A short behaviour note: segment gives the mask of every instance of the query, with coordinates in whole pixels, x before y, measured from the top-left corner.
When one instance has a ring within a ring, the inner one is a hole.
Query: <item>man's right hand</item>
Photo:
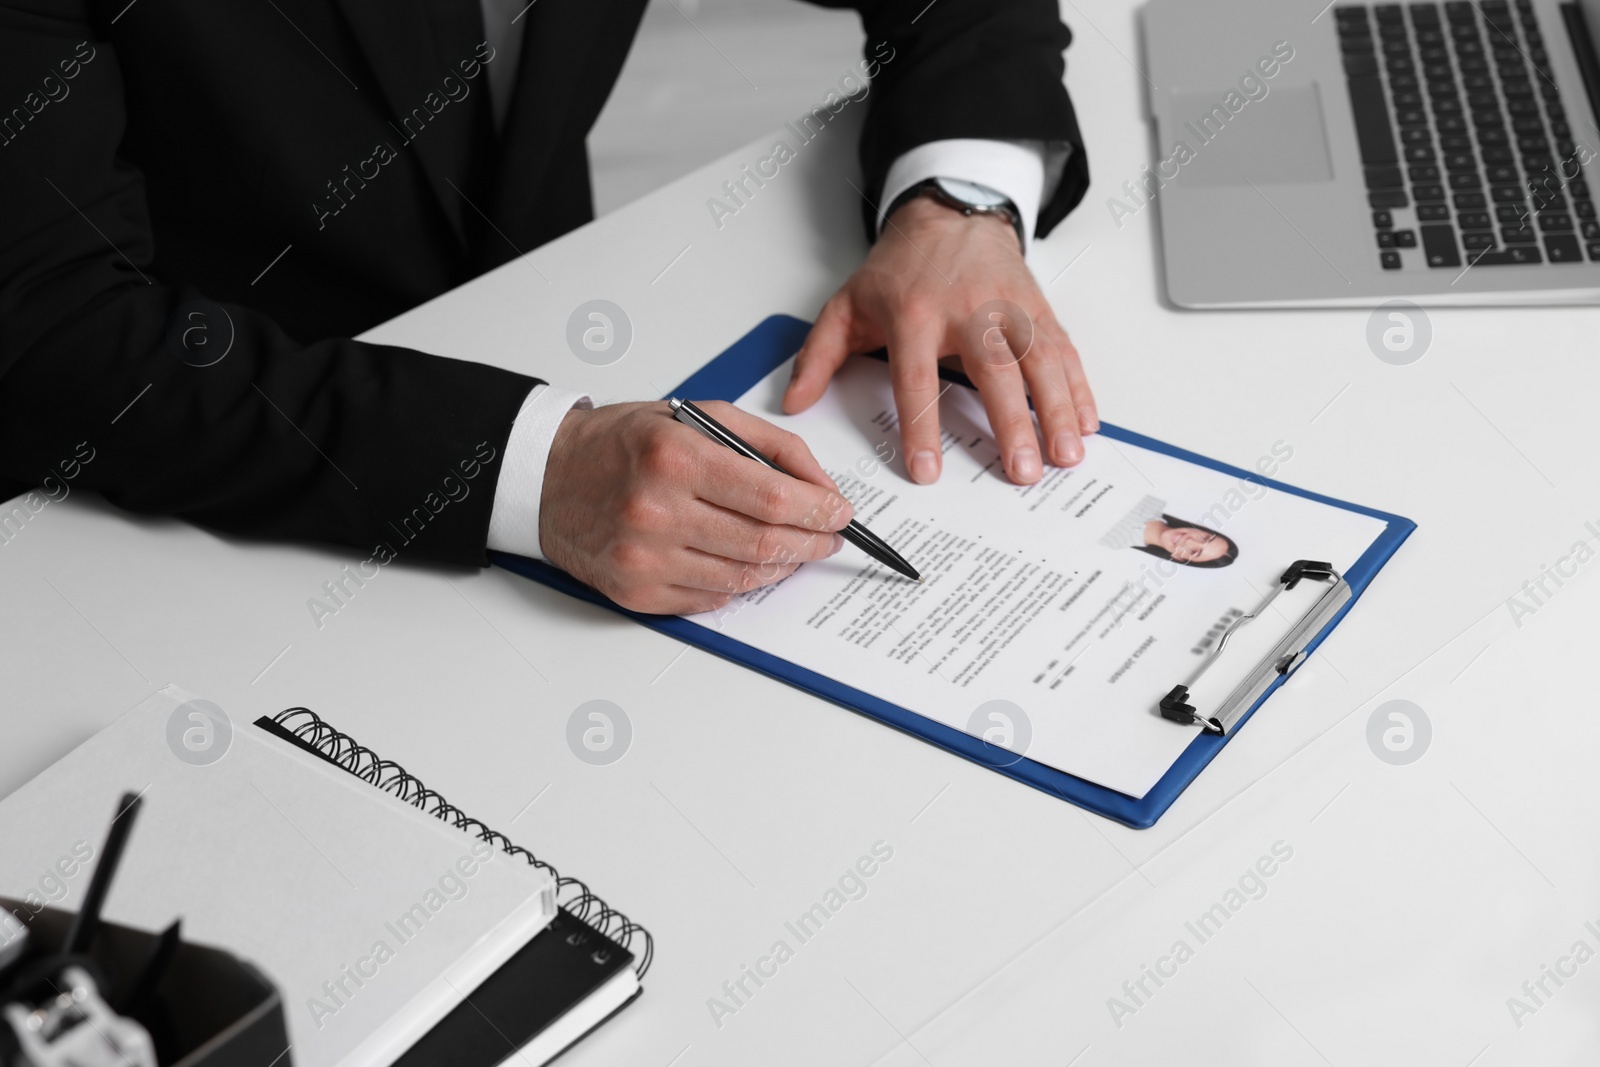
[[[630,610],[664,614],[687,614],[718,609],[735,595],[780,580],[802,563],[832,556],[844,543],[836,533],[852,519],[853,509],[799,438],[724,402],[697,402],[706,412],[794,475],[783,475],[713,442],[673,418],[665,402],[619,404],[568,413],[557,432],[549,456],[541,495],[539,540],[542,553],[550,561]]]

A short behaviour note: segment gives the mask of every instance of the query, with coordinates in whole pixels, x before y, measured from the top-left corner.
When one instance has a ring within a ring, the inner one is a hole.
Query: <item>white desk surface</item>
[[[1382,364],[1365,344],[1367,311],[1184,314],[1161,301],[1151,209],[1116,228],[1105,201],[1150,158],[1132,10],[1100,1],[1064,10],[1077,35],[1068,66],[1096,181],[1083,204],[1032,256],[1037,276],[1083,353],[1106,419],[1244,466],[1282,440],[1294,449],[1283,480],[1412,517],[1420,526],[1341,627],[1150,831],[1130,831],[882,726],[504,572],[389,566],[318,630],[305,602],[363,552],[245,543],[172,522],[131,518],[84,494],[48,507],[0,552],[0,682],[7,696],[0,793],[6,793],[169,680],[218,702],[236,722],[304,703],[594,888],[655,932],[659,952],[643,998],[569,1056],[579,1065],[842,1064],[1557,1064],[1593,1062],[1600,1045],[1600,962],[1558,962],[1600,928],[1600,711],[1593,692],[1600,562],[1590,561],[1519,627],[1505,603],[1600,522],[1591,414],[1600,383],[1600,309],[1432,311],[1432,349],[1410,367]],[[767,153],[758,143],[373,332],[374,338],[536,373],[609,399],[657,397],[771,312],[810,316],[862,256],[851,123],[810,145],[718,231],[705,204],[724,180]],[[563,342],[568,313],[593,297],[621,304],[636,329],[630,354],[607,369],[579,363]],[[630,752],[606,768],[580,763],[563,741],[570,711],[595,697],[622,705],[636,730]],[[1431,717],[1432,747],[1406,767],[1380,762],[1365,739],[1372,710],[1403,697]],[[804,946],[784,929],[879,840],[894,857]],[[1187,928],[1279,841],[1293,856],[1203,944]],[[782,938],[796,953],[733,1015],[714,1023],[707,1001]],[[1194,954],[1136,1003],[1122,989],[1181,940]],[[1521,988],[1547,965],[1577,972],[1533,1001]],[[1109,997],[1138,1008],[1114,1021]],[[1537,1010],[1513,1019],[1510,996]]]

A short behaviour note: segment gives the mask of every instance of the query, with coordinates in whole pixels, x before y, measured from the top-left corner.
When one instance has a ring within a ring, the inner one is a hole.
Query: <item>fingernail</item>
[[[1074,465],[1083,458],[1084,450],[1079,436],[1068,431],[1061,431],[1054,437],[1053,450],[1054,454],[1061,465]]]
[[[832,546],[829,555],[835,554],[842,550],[845,545],[845,541],[839,534],[835,533],[832,537]]]
[[[928,450],[921,450],[911,455],[908,467],[913,481],[922,484],[928,484],[936,481],[939,475],[939,461],[936,453]]]
[[[1090,406],[1085,406],[1078,409],[1082,434],[1091,434],[1099,431],[1100,425],[1096,410]]]
[[[1011,473],[1014,481],[1025,483],[1030,483],[1038,479],[1042,473],[1042,467],[1039,453],[1031,447],[1025,447],[1017,450],[1013,453],[1011,465]]]

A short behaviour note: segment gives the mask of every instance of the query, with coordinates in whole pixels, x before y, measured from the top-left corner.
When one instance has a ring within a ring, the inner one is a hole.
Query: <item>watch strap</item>
[[[931,198],[944,205],[967,215],[990,214],[1003,218],[1010,223],[1017,234],[1020,248],[1026,250],[1026,237],[1020,213],[1013,202],[1007,199],[1001,204],[992,206],[971,204],[952,195],[944,189],[937,178],[929,178],[914,184],[906,189],[892,201],[883,216],[886,223],[898,209],[911,200],[923,197]]]

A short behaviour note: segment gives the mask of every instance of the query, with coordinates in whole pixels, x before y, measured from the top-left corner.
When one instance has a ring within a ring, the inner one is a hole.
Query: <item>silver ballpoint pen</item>
[[[710,439],[779,473],[788,474],[782,467],[715,420],[691,402],[674,397],[668,403],[674,418],[698,431]],[[857,521],[853,520],[839,532],[844,539],[862,550],[874,559],[904,576],[918,582],[924,581],[920,574],[890,546]]]

